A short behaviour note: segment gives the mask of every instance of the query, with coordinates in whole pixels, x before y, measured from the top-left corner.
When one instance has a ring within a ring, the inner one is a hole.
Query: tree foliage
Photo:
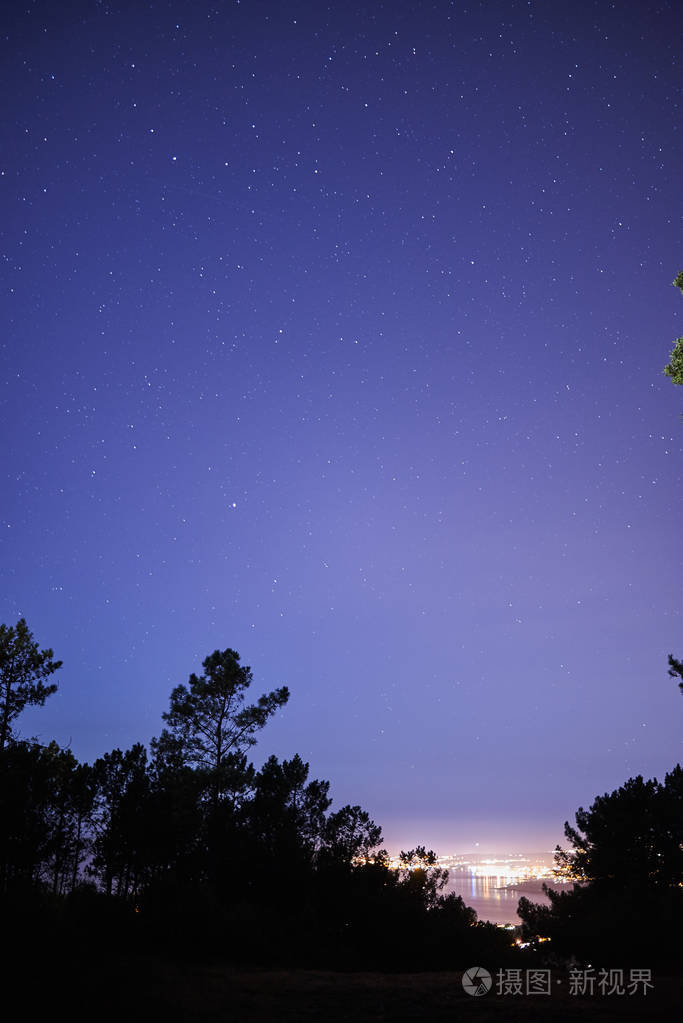
[[[681,692],[683,695],[683,661],[678,660],[670,654],[668,658],[669,667],[668,674],[673,678],[680,678],[681,680],[678,684]]]
[[[0,753],[0,891],[6,891],[12,886],[45,885],[54,893],[63,893],[74,888],[79,880],[82,865],[89,848],[89,817],[93,801],[92,771],[87,765],[79,764],[71,751],[62,749],[53,741],[46,747],[35,743],[11,742]]]
[[[551,906],[536,905],[527,899],[520,900],[518,910],[528,936],[541,935],[552,938],[554,951],[592,961],[610,958],[628,964],[648,956],[650,961],[666,962],[678,942],[679,917],[683,909],[683,770],[678,764],[662,782],[635,777],[613,792],[597,797],[589,809],[578,808],[575,827],[565,822],[565,833],[571,849],[556,848],[558,873],[575,882],[570,890],[544,886]]]
[[[655,779],[644,781],[642,776],[630,779],[619,789],[596,798],[588,811],[580,807],[576,814],[576,828],[565,822],[565,834],[573,850],[556,849],[559,869],[574,880],[592,883],[597,886],[623,889],[635,883],[656,887],[671,887],[683,882],[683,851],[680,844],[683,831],[683,804],[679,804],[683,789],[683,770],[678,765],[665,779],[663,785]]]
[[[677,385],[683,385],[683,338],[678,338],[675,343],[671,354],[670,361],[664,369],[664,374],[671,378],[673,383]],[[673,285],[683,292],[683,271],[680,271],[674,280]]]
[[[271,855],[286,855],[297,850],[311,863],[320,844],[325,825],[325,814],[331,803],[329,796],[329,782],[316,780],[308,781],[309,765],[296,754],[292,760],[279,762],[275,756],[270,756],[254,779],[254,793],[249,805],[249,817],[252,834],[262,848],[270,851]]]
[[[438,902],[438,893],[444,888],[448,881],[448,870],[438,867],[436,855],[433,850],[427,851],[424,846],[420,846],[407,852],[401,851],[400,855],[399,880],[404,890],[417,898],[429,908],[433,908]]]
[[[157,759],[180,766],[189,766],[205,771],[215,801],[227,791],[234,791],[235,783],[239,782],[244,762],[243,753],[256,743],[255,733],[262,729],[273,714],[289,700],[288,687],[281,687],[259,697],[255,704],[244,706],[246,692],[253,680],[251,668],[240,665],[239,653],[231,649],[215,651],[203,660],[203,675],[190,674],[188,686],[179,685],[171,693],[169,711],[162,715],[168,726],[152,744]]]
[[[387,861],[386,853],[379,849],[382,839],[381,828],[370,819],[369,814],[357,805],[348,805],[331,814],[327,818],[323,832],[321,854],[324,858],[348,864],[362,864]]]
[[[15,932],[45,934],[48,919],[55,937],[68,919],[82,930],[83,940],[94,947],[121,939],[128,949],[137,936],[174,954],[224,956],[232,961],[271,965],[400,969],[450,968],[494,955],[502,963],[510,940],[495,926],[479,924],[460,896],[442,894],[448,875],[423,845],[402,853],[397,869],[389,864],[380,828],[358,804],[331,811],[330,782],[310,778],[309,764],[297,755],[282,760],[270,755],[258,770],[246,757],[260,730],[289,697],[283,686],[248,704],[245,698],[253,677],[234,650],[215,651],[203,661],[203,673],[173,690],[162,736],[152,742],[151,758],[142,743],[103,754],[93,765],[79,764],[71,751],[8,738],[0,750],[0,911],[13,914]],[[53,689],[43,679],[58,667],[50,651],[38,651],[22,619],[15,631],[2,626],[7,728],[26,703],[41,703]],[[28,902],[37,908],[34,918],[26,913]]]
[[[62,666],[62,661],[54,661],[52,649],[40,650],[24,618],[20,618],[15,627],[0,626],[0,749],[4,749],[8,742],[13,738],[12,723],[28,705],[43,705],[47,697],[57,690],[57,684],[45,684],[44,680],[50,676]]]
[[[149,833],[147,826],[150,803],[150,780],[147,768],[147,755],[144,746],[138,743],[125,752],[115,749],[97,760],[93,766],[96,794],[95,798],[93,856],[90,872],[101,880],[106,893],[127,896],[136,894],[147,878],[151,864],[147,841]]]

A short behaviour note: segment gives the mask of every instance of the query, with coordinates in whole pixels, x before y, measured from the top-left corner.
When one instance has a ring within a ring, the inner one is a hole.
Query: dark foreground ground
[[[654,989],[646,994],[577,997],[568,995],[566,974],[553,970],[552,994],[527,996],[498,995],[495,987],[484,997],[472,997],[463,991],[460,973],[387,974],[292,970],[250,970],[219,966],[176,964],[154,958],[138,958],[88,964],[84,969],[65,967],[30,986],[22,986],[23,1020],[51,1019],[64,1011],[71,1023],[78,1019],[136,1021],[205,1021],[211,1023],[306,1023],[313,1020],[328,1023],[380,1023],[386,1021],[421,1021],[443,1023],[468,1019],[482,1023],[557,1021],[668,1021],[679,1018],[683,979],[653,975]]]

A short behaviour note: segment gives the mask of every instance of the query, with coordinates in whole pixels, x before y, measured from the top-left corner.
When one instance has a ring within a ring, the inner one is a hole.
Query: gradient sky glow
[[[423,842],[445,852],[474,846],[532,848],[561,839],[563,820],[634,774],[662,777],[681,757],[683,702],[665,669],[668,652],[682,657],[680,527],[683,392],[661,374],[683,320],[683,301],[670,282],[682,265],[681,8],[677,2],[402,2],[51,3],[41,0],[7,11],[2,42],[1,240],[3,313],[0,622],[25,616],[38,641],[64,660],[59,693],[20,721],[23,732],[67,744],[83,760],[158,734],[169,694],[214,648],[234,647],[255,673],[255,695],[286,683],[292,700],[262,734],[254,759],[300,753],[331,784],[336,806],[358,802],[383,826],[389,848]]]

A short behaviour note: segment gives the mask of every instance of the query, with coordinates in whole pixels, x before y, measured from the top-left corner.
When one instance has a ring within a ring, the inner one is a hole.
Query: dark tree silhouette
[[[669,668],[668,674],[673,678],[679,677],[682,681],[679,684],[679,689],[683,695],[683,661],[678,660],[670,654],[668,658]]]
[[[5,738],[0,748],[0,910],[29,941],[37,931],[67,949],[77,933],[81,948],[142,948],[142,941],[177,954],[223,956],[231,961],[275,965],[405,969],[452,968],[454,953],[460,964],[506,954],[508,937],[495,927],[480,924],[460,897],[440,895],[449,874],[440,868],[434,853],[421,846],[401,854],[399,868],[393,869],[381,845],[382,831],[358,805],[348,805],[330,814],[329,782],[309,779],[309,766],[299,755],[281,761],[271,755],[258,771],[246,758],[257,734],[290,696],[285,686],[246,704],[252,674],[234,650],[216,651],[204,660],[202,674],[173,689],[162,735],[153,741],[151,760],[142,744],[107,753],[89,767],[55,743],[19,742],[11,733],[11,724],[26,704],[41,703],[56,688],[43,680],[60,666],[49,651],[39,651],[22,619],[14,630],[3,626],[1,652]],[[675,799],[668,808],[673,822],[679,812]]]
[[[3,894],[24,890],[39,881],[41,863],[48,836],[45,813],[48,802],[49,781],[43,747],[13,742],[0,751],[0,888]]]
[[[203,823],[202,804],[203,780],[196,771],[191,768],[167,764],[153,757],[149,767],[150,792],[147,808],[148,851],[150,859],[150,876],[156,883],[173,878],[174,883],[189,883],[195,881],[202,871],[201,843]]]
[[[147,879],[150,866],[148,816],[150,797],[150,781],[147,769],[147,755],[143,746],[137,742],[131,749],[124,752],[117,748],[96,761],[93,766],[96,794],[95,798],[93,856],[90,872],[100,880],[107,895],[127,896],[136,894]]]
[[[554,952],[592,961],[610,958],[632,964],[647,957],[655,963],[673,962],[677,956],[679,921],[683,906],[683,769],[677,765],[661,783],[654,779],[645,782],[640,775],[613,792],[596,798],[588,811],[581,807],[576,814],[576,828],[566,822],[565,833],[572,849],[556,849],[558,872],[575,883],[570,891],[544,887],[552,905],[542,907],[523,898],[517,908],[528,936],[541,935],[552,938]]]
[[[0,751],[13,739],[12,723],[27,705],[43,705],[47,697],[57,691],[57,685],[53,683],[45,685],[44,681],[62,666],[62,661],[54,661],[52,648],[40,651],[24,618],[20,618],[15,628],[0,624]]]
[[[56,742],[51,742],[42,753],[47,782],[46,805],[44,811],[44,820],[46,835],[41,876],[53,893],[64,893],[74,889],[77,883],[81,866],[90,847],[89,832],[90,816],[95,795],[93,773],[89,765],[79,763],[70,750],[60,749]]]
[[[264,727],[269,718],[288,701],[289,691],[285,686],[261,696],[255,704],[244,706],[245,694],[253,680],[251,668],[239,664],[239,654],[230,648],[223,651],[216,650],[203,661],[203,675],[190,675],[188,686],[179,685],[171,693],[169,711],[162,715],[168,726],[152,744],[156,757],[164,762],[195,767],[206,773],[214,804],[225,791],[231,791],[245,766],[243,753],[256,742],[255,733]]]
[[[309,766],[296,754],[291,760],[279,762],[275,756],[271,756],[256,775],[254,783],[254,794],[248,809],[250,828],[262,849],[268,849],[273,857],[284,856],[288,851],[292,855],[304,855],[310,864],[320,843],[325,824],[325,814],[331,803],[329,796],[329,782],[316,780],[308,782]]]
[[[448,882],[449,872],[437,866],[437,857],[433,850],[427,851],[423,845],[407,852],[401,851],[399,858],[400,862],[399,875],[400,883],[404,890],[412,895],[428,908],[436,906],[438,899],[438,894]]]
[[[565,834],[572,847],[572,852],[557,848],[556,856],[560,870],[573,880],[590,882],[601,887],[624,888],[636,882],[651,886],[673,886],[683,881],[683,854],[680,847],[683,820],[676,821],[667,808],[673,792],[679,788],[682,770],[677,766],[666,778],[663,785],[655,779],[644,781],[642,776],[630,779],[620,788],[611,793],[596,798],[589,810],[580,807],[576,814],[576,828],[565,822]]]
[[[357,805],[353,806],[348,805],[329,815],[323,833],[323,844],[321,854],[327,859],[348,864],[375,862],[379,858],[383,862],[387,859],[385,851],[378,851],[382,838],[381,828],[372,821],[367,812]]]
[[[672,379],[672,382],[677,385],[683,385],[683,338],[678,338],[672,351],[669,364],[665,367],[663,372]],[[673,285],[683,292],[683,271],[680,271],[674,280]]]
[[[53,741],[46,747],[35,743],[11,742],[0,753],[0,887],[5,892],[10,885],[45,885],[55,894],[62,894],[73,889],[77,883],[80,868],[88,849],[88,825],[93,796],[91,773],[89,766],[79,764],[71,751],[62,749]]]

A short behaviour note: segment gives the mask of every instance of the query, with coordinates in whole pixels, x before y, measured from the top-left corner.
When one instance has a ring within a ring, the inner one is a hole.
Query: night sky
[[[21,733],[56,740],[87,760],[159,734],[170,693],[215,648],[234,647],[254,672],[253,695],[288,685],[292,699],[262,733],[253,760],[302,754],[314,777],[330,779],[335,806],[359,802],[383,828],[388,847],[531,849],[560,840],[564,819],[635,774],[662,777],[681,757],[683,701],[667,671],[667,654],[682,655],[680,527],[683,392],[661,373],[683,324],[683,300],[670,283],[682,267],[681,8],[677,2],[376,2],[52,3],[11,4],[2,28],[2,465],[0,622],[25,616],[38,642],[64,661],[57,695],[20,719]]]

